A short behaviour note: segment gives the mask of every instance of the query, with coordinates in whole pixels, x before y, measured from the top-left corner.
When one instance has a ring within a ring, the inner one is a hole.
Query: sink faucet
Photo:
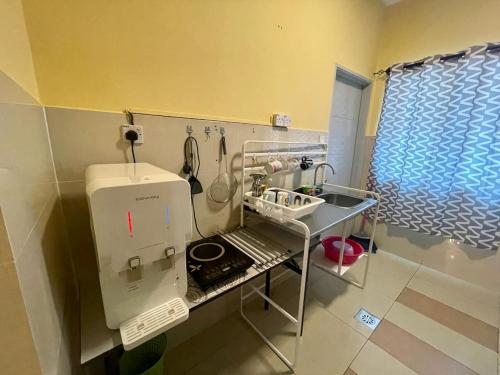
[[[329,167],[334,175],[335,173],[335,172],[331,164],[324,162],[319,164],[318,164],[315,169],[314,178],[314,187],[318,186],[317,185],[317,173],[319,168],[323,166],[325,167]],[[323,185],[323,184],[324,183],[320,184]]]

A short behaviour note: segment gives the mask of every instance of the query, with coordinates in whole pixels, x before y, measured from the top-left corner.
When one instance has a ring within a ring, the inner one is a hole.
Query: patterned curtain
[[[462,53],[451,56],[433,56],[412,64],[397,64],[391,68],[385,91],[384,101],[369,172],[368,189],[381,194],[380,218],[383,222],[432,235],[445,236],[475,247],[496,250],[500,243],[500,46],[490,44],[470,48]]]

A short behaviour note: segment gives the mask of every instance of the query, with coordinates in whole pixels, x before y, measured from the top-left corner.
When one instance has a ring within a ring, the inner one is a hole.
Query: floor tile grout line
[[[386,312],[380,319],[382,321],[392,308],[401,294],[402,292],[408,285],[418,271],[422,265],[421,263],[417,263],[416,262],[417,266],[415,270],[411,275],[407,282],[393,302]],[[362,350],[365,346],[368,341],[370,341],[371,333],[366,339],[366,340],[362,346],[353,358],[345,370],[346,372],[348,368],[350,368],[353,363],[357,358]],[[372,331],[372,334],[376,329]]]
[[[428,342],[416,336],[412,333],[387,319],[387,322],[396,327],[407,334],[411,336],[415,339],[427,345],[443,355],[454,361],[460,365],[471,371],[471,373],[479,375],[478,373],[466,364],[460,360],[450,355]],[[394,358],[394,359],[415,372],[418,372],[412,368],[411,368],[387,351],[382,347],[374,343],[376,345],[381,349]]]
[[[344,371],[344,372],[348,370],[347,369],[351,368],[351,366],[358,356],[365,346],[368,341],[369,341],[369,337],[367,337],[365,341],[361,347],[356,353],[353,358],[350,362],[347,367]]]
[[[495,324],[490,323],[478,316],[471,315],[468,311],[463,311],[466,310],[460,307],[456,307],[449,303],[440,299],[437,297],[428,294],[423,290],[408,286],[405,287],[415,292],[422,294],[427,297],[431,299],[433,299],[439,302],[463,313],[475,319],[479,320],[496,328],[500,331],[500,323],[497,327]],[[487,308],[492,310],[495,308],[488,306]],[[475,303],[480,303],[479,301],[475,301]],[[436,271],[440,273],[442,272],[440,271]]]
[[[352,364],[364,347],[369,339],[371,335],[367,337],[362,334],[352,327],[349,324],[338,317],[320,304],[313,300],[310,301],[334,318],[338,320],[343,324],[344,324],[354,332],[362,336],[365,340],[363,344],[360,348],[356,353],[344,371],[346,371]],[[380,318],[383,319],[393,306],[399,296],[404,289],[413,278],[416,273],[420,268],[421,264],[418,264],[418,266],[414,272],[412,273],[407,282],[393,302],[385,314]],[[204,361],[202,359],[185,370],[182,374],[185,374],[192,370],[201,363]],[[223,345],[212,354],[213,355],[221,351],[229,345],[229,343],[225,343],[227,344]],[[292,295],[287,300],[294,298]]]
[[[500,327],[498,327],[478,317],[472,315],[468,312],[464,311],[461,309],[453,306],[448,303],[445,302],[440,300],[439,299],[428,295],[422,291],[413,288],[408,286],[404,287],[411,291],[422,295],[428,298],[446,306],[461,313],[461,314],[465,315],[470,318],[474,319],[483,323],[497,330],[497,332],[500,332]]]
[[[250,334],[265,344],[264,347],[268,350],[272,352],[272,351],[262,340],[260,336],[253,330],[249,329],[248,323],[243,320],[241,316],[239,311],[235,312],[239,319],[237,320],[243,325],[245,330],[247,330],[249,334]],[[199,365],[207,358],[208,358],[206,355],[205,357],[196,362],[196,363],[188,368],[184,371],[183,370],[182,374],[186,374],[190,371],[197,367]],[[232,344],[232,342],[228,342],[216,350],[211,354],[208,356],[210,357],[215,355],[224,349]],[[287,300],[288,301],[294,298],[294,296],[289,296],[286,300],[283,304],[285,304]],[[277,285],[278,287],[281,283]],[[285,279],[283,282],[286,281]]]
[[[385,317],[390,311],[393,307],[397,301],[397,300],[406,287],[407,288],[414,290],[413,289],[408,287],[408,286],[411,281],[415,276],[422,266],[424,266],[423,263],[420,263],[409,279],[405,286],[398,295],[393,303],[384,316]],[[452,357],[450,357],[464,366],[470,369],[469,367],[460,361]],[[359,352],[351,363],[349,366],[349,368],[359,354]],[[437,350],[446,355],[448,355],[440,350],[436,348]],[[498,370],[497,371],[497,375],[500,375],[500,369]],[[498,363],[500,363],[500,353],[499,356]],[[396,357],[395,360],[399,361]],[[385,351],[385,350],[381,348],[381,349]],[[370,339],[366,340],[369,341]],[[472,368],[471,371],[473,371]]]
[[[359,334],[366,339],[361,347],[350,362],[345,371],[349,368],[362,350],[366,344],[367,341],[369,341],[371,334],[367,337],[349,325],[349,324],[339,317],[338,317],[332,312],[325,308],[319,303],[312,301],[314,303],[336,319],[338,319],[344,324],[355,332]],[[399,296],[402,292],[408,285],[418,271],[422,265],[422,263],[418,263],[414,262],[417,266],[414,272],[411,274],[406,283],[396,297],[391,305],[387,310],[387,312],[380,317],[381,321],[385,317],[392,308],[396,302]]]
[[[399,297],[401,295],[405,288],[407,288],[409,284],[416,274],[421,267],[423,265],[420,263],[415,270],[406,283],[394,300],[393,302],[387,311],[383,316],[381,319],[381,320],[385,318],[392,308],[393,308]]]

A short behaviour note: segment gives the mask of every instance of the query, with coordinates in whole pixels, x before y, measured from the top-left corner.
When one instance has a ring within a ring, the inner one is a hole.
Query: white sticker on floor
[[[379,318],[365,310],[366,309],[360,309],[354,318],[356,319],[365,325],[369,328],[373,330],[377,327],[380,322],[380,318]]]

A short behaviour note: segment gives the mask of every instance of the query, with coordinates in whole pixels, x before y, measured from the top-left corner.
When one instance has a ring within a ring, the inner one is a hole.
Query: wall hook
[[[225,132],[225,128],[224,127],[220,127],[220,132],[221,136],[224,136]]]
[[[193,132],[192,126],[188,125],[186,127],[186,131],[189,136],[191,136],[191,135]]]
[[[210,126],[205,126],[204,131],[207,137],[208,140],[210,137],[211,130]]]

